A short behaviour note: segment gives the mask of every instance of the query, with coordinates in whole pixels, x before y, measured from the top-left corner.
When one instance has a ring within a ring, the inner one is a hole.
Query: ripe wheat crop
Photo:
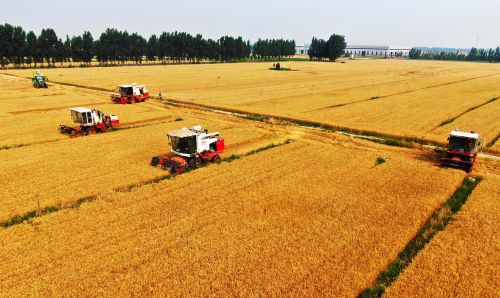
[[[112,132],[71,139],[58,133],[57,126],[60,122],[58,116],[71,120],[67,110],[41,113],[36,114],[49,120],[37,129],[28,129],[39,122],[33,121],[22,124],[20,128],[10,129],[5,135],[7,139],[1,140],[7,144],[19,142],[26,145],[15,147],[5,147],[0,152],[0,178],[3,182],[0,192],[0,221],[5,221],[34,209],[71,203],[79,199],[133,184],[138,184],[166,174],[162,170],[148,166],[152,156],[169,153],[166,135],[168,131],[201,124],[211,130],[220,130],[228,148],[224,154],[240,153],[257,148],[262,144],[285,138],[282,131],[266,128],[262,125],[249,127],[253,122],[234,118],[225,120],[222,116],[175,108],[156,110],[154,105],[142,104],[134,106],[109,105],[109,110],[117,112],[121,117],[130,120],[124,122],[119,130]],[[18,120],[15,115],[6,118]],[[34,143],[23,143],[34,140],[41,140]],[[162,117],[153,119],[151,114]]]
[[[424,296],[447,297],[466,296],[491,297],[498,296],[498,287],[500,282],[498,272],[500,242],[498,237],[500,210],[498,203],[500,196],[500,171],[495,174],[486,175],[457,215],[456,220],[449,225],[430,242],[401,276],[386,292],[388,297],[414,296],[426,297]]]
[[[0,283],[4,295],[105,295],[119,292],[132,295],[280,295],[291,293],[302,295],[355,295],[374,279],[380,271],[412,237],[433,210],[449,197],[464,176],[463,172],[441,169],[414,157],[412,151],[378,145],[371,147],[364,141],[354,141],[348,138],[330,141],[317,135],[313,141],[304,135],[295,142],[264,151],[227,163],[206,167],[157,184],[136,188],[130,192],[104,193],[96,201],[81,206],[79,210],[66,210],[36,219],[30,224],[22,224],[0,231],[0,271],[3,277]],[[387,156],[388,161],[378,166],[374,165],[378,156]]]
[[[250,63],[207,65],[181,65],[79,69],[61,69],[47,70],[47,74],[58,81],[110,89],[121,83],[139,82],[147,84],[154,96],[162,91],[162,97],[245,111],[304,119],[364,130],[404,136],[416,136],[445,142],[450,130],[456,128],[479,131],[484,135],[487,142],[494,138],[500,129],[496,109],[490,108],[490,104],[474,111],[474,116],[468,117],[468,113],[440,129],[440,124],[474,107],[500,95],[500,66],[495,64],[424,61],[378,60],[355,60],[341,63],[285,62],[286,66],[295,71],[283,72],[268,71],[268,63]],[[29,76],[29,70],[11,70],[14,75]]]

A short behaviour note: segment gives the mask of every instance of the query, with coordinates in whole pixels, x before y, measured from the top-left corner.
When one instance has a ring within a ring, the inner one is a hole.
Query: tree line
[[[409,58],[412,59],[444,60],[465,61],[481,61],[496,62],[500,62],[500,46],[495,49],[478,49],[474,47],[467,53],[461,52],[447,52],[443,51],[439,52],[425,52],[419,49],[414,48],[410,49]]]
[[[266,40],[259,39],[253,46],[241,37],[223,36],[217,40],[206,38],[199,34],[194,35],[184,32],[163,32],[159,35],[152,35],[147,39],[137,33],[130,33],[111,28],[106,29],[96,40],[88,30],[81,35],[72,37],[66,36],[65,41],[60,38],[53,29],[43,29],[38,36],[32,31],[27,32],[21,27],[8,24],[0,25],[0,63],[2,67],[9,64],[30,66],[45,63],[52,67],[56,63],[73,62],[88,66],[94,59],[101,64],[113,64],[133,61],[139,64],[145,61],[168,62],[189,62],[194,63],[202,61],[221,62],[227,62],[240,61],[246,59],[279,58],[295,55],[295,42],[291,40],[276,39]]]
[[[346,45],[345,37],[341,35],[333,34],[327,41],[313,37],[308,53],[311,61],[321,61],[327,59],[330,61],[334,61],[338,58],[343,54],[347,44]]]
[[[280,59],[283,57],[291,56],[295,54],[295,49],[296,45],[294,40],[274,39],[267,39],[263,40],[259,39],[253,46],[253,55],[257,58],[275,58]]]

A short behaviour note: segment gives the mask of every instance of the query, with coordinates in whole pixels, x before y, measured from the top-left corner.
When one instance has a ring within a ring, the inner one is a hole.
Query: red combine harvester
[[[119,121],[118,116],[114,115],[105,115],[101,111],[83,107],[70,108],[72,120],[80,125],[76,127],[71,127],[64,125],[59,125],[59,132],[73,137],[81,136],[108,130],[119,125]]]
[[[446,157],[441,159],[441,165],[446,167],[450,167],[462,169],[469,173],[471,172],[475,162],[476,157],[480,147],[481,143],[479,139],[479,134],[474,132],[464,132],[457,130],[453,130],[450,135],[448,139],[448,146],[446,154]]]
[[[169,169],[171,174],[179,174],[183,172],[187,169],[192,169],[198,167],[203,163],[214,162],[218,162],[221,160],[220,155],[224,149],[224,139],[221,138],[219,132],[214,132],[210,133],[206,130],[202,131],[200,126],[194,126],[190,129],[184,128],[177,130],[168,132],[167,135],[171,149],[171,155],[157,156],[153,157],[151,161],[152,166],[160,165],[163,170]]]
[[[146,101],[149,97],[149,92],[145,85],[138,85],[134,83],[130,85],[118,85],[120,95],[111,95],[111,99],[114,103],[125,104],[131,104],[137,102],[142,102]]]

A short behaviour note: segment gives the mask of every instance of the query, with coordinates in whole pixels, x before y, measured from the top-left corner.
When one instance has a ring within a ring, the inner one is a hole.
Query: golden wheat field
[[[0,232],[0,270],[4,277],[0,282],[5,295],[109,295],[118,291],[128,295],[247,295],[251,294],[278,295],[292,292],[302,295],[333,295],[340,292],[350,297],[363,289],[412,236],[431,211],[451,194],[464,176],[461,172],[441,169],[415,157],[409,150],[385,148],[381,146],[367,147],[364,142],[353,141],[346,137],[330,140],[313,136],[309,138],[304,136],[294,142],[228,163],[206,167],[163,183],[136,188],[129,192],[110,192],[103,194],[93,203],[81,206],[79,210],[66,210]],[[375,167],[375,159],[382,154],[391,159],[386,163]],[[322,162],[330,159],[328,167]]]
[[[141,104],[125,105],[111,104],[108,93],[81,87],[51,84],[48,89],[34,89],[29,80],[0,74],[0,125],[0,181],[0,297],[49,296],[228,296],[355,296],[371,285],[421,229],[433,213],[450,199],[467,175],[464,171],[438,167],[439,153],[429,148],[393,147],[332,132],[271,120],[265,121],[168,104],[153,99]],[[50,81],[112,90],[114,85],[134,82],[147,84],[153,95],[161,91],[164,98],[264,114],[272,114],[391,134],[419,136],[445,142],[450,129],[457,127],[479,131],[488,143],[500,132],[498,117],[500,101],[485,102],[500,95],[500,67],[488,64],[411,61],[354,60],[343,63],[285,62],[293,71],[268,71],[269,63],[256,63],[65,69],[44,70]],[[455,219],[424,248],[386,293],[392,296],[455,294],[465,296],[472,291],[489,296],[499,285],[493,269],[498,261],[496,223],[500,167],[494,156],[479,159],[471,176],[484,177]],[[226,145],[222,162],[174,176],[148,164],[153,156],[169,153],[166,132],[199,124],[222,135]],[[69,107],[88,106],[119,117],[121,124],[118,130],[72,139],[57,132],[58,124],[72,125]],[[10,74],[26,78],[32,71],[11,69]],[[450,124],[438,125],[456,117]],[[22,215],[30,218],[17,222]]]
[[[467,296],[484,297],[495,297],[499,295],[500,278],[498,272],[500,241],[499,234],[500,226],[498,222],[500,215],[498,200],[500,196],[500,175],[486,175],[466,204],[458,214],[456,220],[432,241],[415,259],[413,263],[387,292],[388,297],[416,296],[425,297],[463,297]]]
[[[154,95],[162,91],[162,96],[179,100],[258,113],[291,117],[369,131],[430,139],[444,143],[451,129],[456,128],[479,131],[488,144],[500,131],[500,124],[498,120],[498,101],[487,103],[491,99],[500,97],[500,66],[495,64],[424,61],[349,60],[341,63],[299,62],[282,62],[293,71],[269,71],[270,63],[250,63],[203,65],[173,65],[142,67],[127,66],[123,67],[91,69],[59,69],[47,70],[46,74],[55,81],[105,88],[111,90],[117,85],[124,82],[146,83]],[[30,72],[26,70],[13,70],[8,73],[29,77]],[[456,117],[455,121],[443,126],[439,124]],[[472,115],[467,110],[475,108]]]

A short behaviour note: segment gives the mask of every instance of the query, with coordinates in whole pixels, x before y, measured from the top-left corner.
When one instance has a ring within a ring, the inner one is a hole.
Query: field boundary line
[[[9,112],[8,113],[12,115],[19,115],[33,113],[39,113],[46,112],[57,111],[63,109],[68,109],[73,107],[76,105],[71,105],[69,106],[65,106],[49,108],[41,109],[22,110]],[[88,106],[86,105],[99,106],[108,104],[110,103],[106,103],[102,102],[103,103],[87,103],[81,104],[79,105],[83,105]]]
[[[342,126],[329,124],[316,121],[302,119],[284,116],[251,112],[237,109],[190,102],[171,98],[161,99],[157,96],[150,96],[150,98],[174,106],[182,106],[188,108],[242,117],[246,119],[254,120],[262,122],[271,118],[281,121],[292,123],[301,126],[322,129],[326,131],[342,132],[355,135],[380,138],[381,140],[367,138],[367,140],[373,140],[377,142],[392,146],[413,147],[413,143],[428,146],[432,146],[444,148],[448,145],[446,143],[420,137],[395,135],[381,132],[358,129]],[[76,84],[52,82],[54,84],[58,84],[93,90],[103,92],[109,94],[115,94],[107,89]],[[459,82],[464,81],[477,79],[492,76],[499,75],[500,73],[491,74],[438,85],[425,87],[420,89],[426,89]],[[500,152],[487,147],[486,152],[495,155],[500,154]],[[25,79],[30,79],[25,77],[2,73],[0,75],[4,75],[14,77]]]
[[[24,223],[36,218],[40,217],[63,210],[70,209],[76,209],[86,203],[94,202],[100,198],[98,194],[79,198],[72,202],[57,204],[59,205],[52,205],[41,207],[39,206],[37,209],[26,212],[21,215],[18,214],[0,222],[0,228],[9,228],[16,225]],[[122,192],[130,192],[134,190],[145,186],[159,183],[163,181],[173,179],[179,175],[173,174],[166,174],[168,175],[163,175],[137,183],[133,183],[126,186],[113,188],[112,191],[116,193]],[[221,163],[230,163],[235,160],[253,155],[274,148],[289,144],[293,142],[290,138],[280,143],[272,143],[266,146],[255,149],[242,154],[234,154],[221,160]],[[199,168],[209,167],[212,164],[207,164]],[[186,174],[197,169],[187,170]]]
[[[155,118],[149,119],[142,121],[129,122],[129,125],[112,128],[101,132],[95,135],[99,135],[117,131],[140,128],[155,125],[159,125],[161,124],[174,122],[183,120],[182,118],[178,118],[171,120],[167,121],[147,122],[143,122],[148,120],[150,121],[159,120],[164,117],[159,117]],[[65,135],[61,135],[62,137],[58,139],[53,139],[49,140],[39,141],[29,143],[25,143],[10,145],[0,145],[0,150],[8,150],[17,148],[30,146],[49,143],[53,143],[64,140],[71,139]],[[172,115],[164,118],[166,119],[173,118]]]
[[[358,297],[362,298],[369,297],[381,297],[385,291],[411,263],[418,254],[433,238],[436,234],[445,229],[449,222],[453,219],[455,215],[467,201],[475,188],[481,181],[482,177],[475,177],[467,176],[449,199],[434,211],[417,233],[397,256],[378,276],[374,283],[359,294]]]
[[[417,145],[434,147],[437,149],[445,149],[447,145],[446,143],[420,137],[412,136],[404,136],[359,129],[325,123],[317,121],[301,119],[292,117],[258,113],[241,110],[232,108],[220,107],[204,104],[194,103],[176,99],[169,98],[160,101],[169,105],[207,111],[216,113],[227,114],[255,121],[265,122],[271,119],[277,120],[281,122],[294,124],[303,127],[323,130],[329,132],[335,132],[391,146],[395,146],[411,148]],[[489,148],[483,151],[495,156],[499,155],[500,151]],[[159,99],[155,97],[153,99]]]
[[[499,138],[500,140],[500,132],[495,136],[497,137],[495,137],[486,145],[488,148],[492,148],[498,140]]]
[[[499,99],[500,99],[500,96],[495,96],[497,97],[494,97],[481,104],[474,106],[461,113],[442,122],[439,125],[430,131],[433,131],[438,128],[449,124],[453,122],[460,117],[466,114],[484,106],[494,102]]]
[[[370,98],[358,100],[341,104],[333,105],[321,108],[306,111],[306,113],[341,107],[364,102],[368,102],[374,100],[386,98],[399,95],[415,92],[419,91],[424,90],[446,86],[460,83],[493,76],[500,75],[500,73],[491,74],[475,77],[454,81],[433,85],[417,88],[410,90],[389,94],[378,96],[374,96]]]

